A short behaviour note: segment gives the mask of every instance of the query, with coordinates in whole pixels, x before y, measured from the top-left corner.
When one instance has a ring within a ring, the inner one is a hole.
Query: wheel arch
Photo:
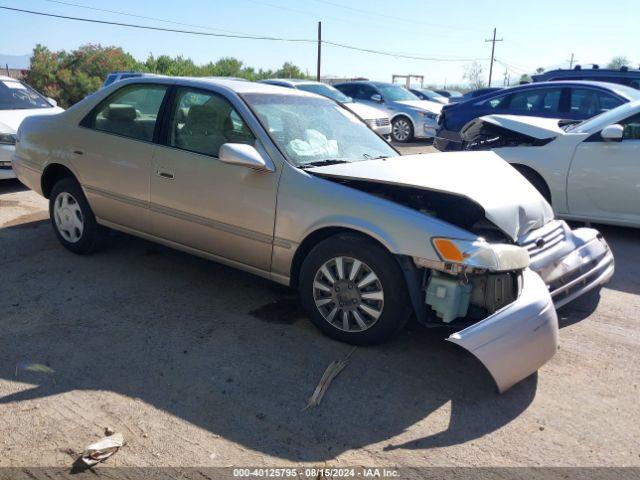
[[[50,163],[44,170],[41,177],[41,188],[42,194],[45,198],[49,198],[51,191],[56,183],[63,178],[71,178],[77,181],[79,181],[73,171],[63,164],[57,163]]]
[[[416,124],[413,118],[408,114],[404,112],[399,112],[395,114],[390,118],[391,123],[399,117],[403,117],[410,121],[415,133],[416,129]]]
[[[349,227],[341,226],[325,226],[313,231],[308,234],[298,246],[291,262],[290,277],[290,286],[297,289],[299,279],[300,271],[305,258],[312,249],[321,242],[333,236],[344,234],[351,234],[360,236],[376,243],[387,251],[390,255],[394,255],[387,245],[374,236],[364,231]]]
[[[545,192],[540,192],[549,202],[551,205],[553,199],[549,185],[544,176],[535,169],[527,165],[519,163],[510,163],[521,174],[526,177],[529,175],[535,178],[539,181],[541,186],[545,189]]]
[[[293,257],[290,273],[290,287],[294,288],[298,288],[299,279],[302,266],[304,260],[312,249],[321,242],[331,237],[342,234],[351,234],[372,241],[382,248],[397,261],[405,279],[406,285],[412,304],[412,308],[418,319],[424,318],[424,311],[425,307],[420,295],[421,279],[421,272],[412,261],[410,257],[395,253],[385,243],[368,232],[349,227],[339,226],[321,227],[307,235],[299,245]]]

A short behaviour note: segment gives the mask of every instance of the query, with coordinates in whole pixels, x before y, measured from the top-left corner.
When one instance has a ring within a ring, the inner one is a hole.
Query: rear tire
[[[77,254],[86,254],[95,251],[101,246],[104,235],[104,229],[96,223],[95,217],[80,186],[75,179],[67,177],[58,181],[51,190],[49,208],[50,218],[56,235],[61,244],[70,251]]]
[[[405,324],[411,313],[411,305],[404,277],[399,265],[389,252],[373,241],[359,235],[341,234],[322,241],[309,252],[302,265],[299,284],[302,303],[313,324],[330,338],[357,345],[369,345],[386,341]]]

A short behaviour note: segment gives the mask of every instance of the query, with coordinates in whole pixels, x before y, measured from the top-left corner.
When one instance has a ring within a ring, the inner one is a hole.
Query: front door
[[[226,143],[246,143],[261,148],[258,141],[228,100],[214,92],[188,87],[176,88],[169,116],[166,137],[154,156],[151,184],[151,217],[155,234],[170,241],[266,271],[270,268],[278,180],[279,172],[263,173],[242,166],[226,164],[218,159],[219,148]]]
[[[586,217],[594,220],[603,219],[640,224],[640,113],[619,122],[624,128],[623,140],[619,142],[605,141],[597,134],[584,141],[576,149],[569,173],[567,194],[569,210],[572,215]]]

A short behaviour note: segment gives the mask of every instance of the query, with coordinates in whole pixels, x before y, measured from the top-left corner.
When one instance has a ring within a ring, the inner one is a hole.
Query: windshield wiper
[[[304,165],[300,165],[299,168],[303,169],[311,167],[324,166],[334,165],[337,164],[350,163],[350,162],[346,160],[336,159],[327,159],[323,160],[320,160],[312,162],[306,163]]]
[[[363,153],[362,155],[365,159],[370,160],[386,159],[389,158],[387,155],[384,155],[372,156],[366,153]]]

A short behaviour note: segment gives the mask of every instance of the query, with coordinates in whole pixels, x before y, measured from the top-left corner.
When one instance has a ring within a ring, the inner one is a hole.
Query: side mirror
[[[604,141],[609,141],[618,142],[622,141],[624,132],[624,127],[618,124],[614,124],[606,127],[601,131],[601,136]]]
[[[270,160],[266,159],[252,145],[232,143],[227,143],[220,146],[219,159],[224,163],[247,167],[256,170],[266,172],[274,172],[275,168],[272,164]]]
[[[379,94],[375,94],[370,97],[371,99],[372,100],[379,103],[383,103],[383,99],[381,95]]]
[[[46,99],[53,107],[57,107],[57,101],[50,97],[47,97]]]

